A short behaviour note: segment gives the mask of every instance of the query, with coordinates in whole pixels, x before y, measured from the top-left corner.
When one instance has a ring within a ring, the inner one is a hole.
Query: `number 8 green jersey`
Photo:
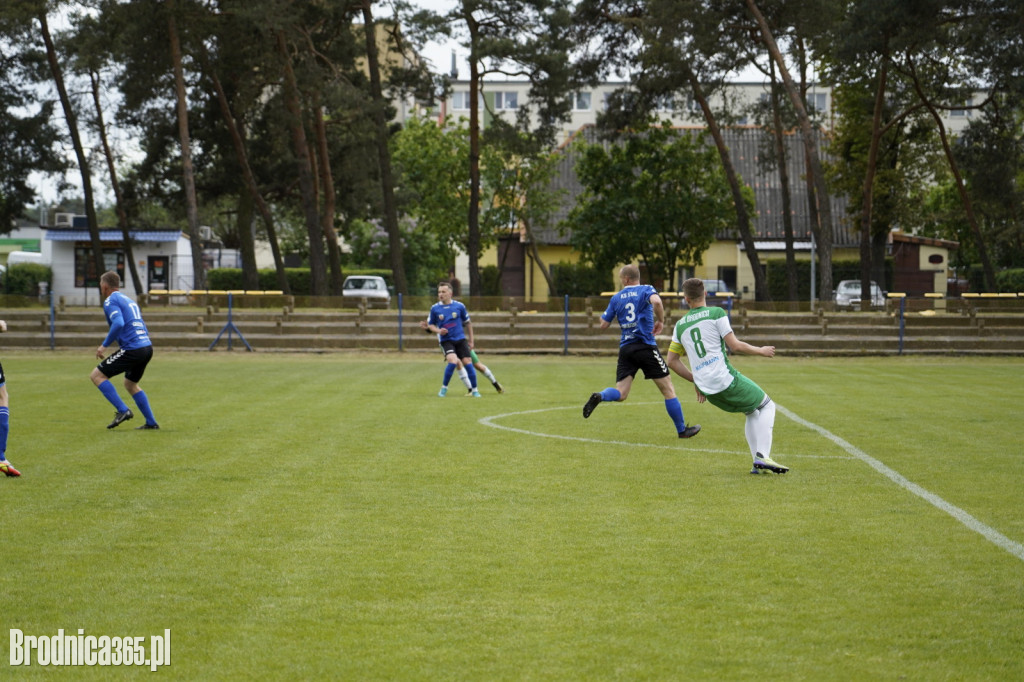
[[[687,356],[696,386],[706,395],[713,395],[726,390],[738,375],[729,362],[724,337],[733,332],[729,318],[725,310],[719,307],[699,307],[691,310],[676,323],[669,351]]]

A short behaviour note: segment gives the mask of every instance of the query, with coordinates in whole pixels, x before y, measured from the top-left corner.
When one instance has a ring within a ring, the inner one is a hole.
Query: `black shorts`
[[[446,340],[441,340],[440,345],[443,353],[446,357],[450,353],[454,353],[460,359],[470,359],[471,357],[468,339],[464,338],[456,341]]]
[[[657,379],[670,375],[669,370],[657,346],[640,343],[632,343],[625,346],[621,346],[619,352],[616,376],[616,382],[620,381],[627,377],[635,376],[638,370],[643,370],[646,379]]]
[[[141,348],[129,350],[119,349],[104,360],[97,367],[108,379],[124,372],[126,379],[136,383],[141,381],[146,368],[153,355],[153,346],[148,346]]]

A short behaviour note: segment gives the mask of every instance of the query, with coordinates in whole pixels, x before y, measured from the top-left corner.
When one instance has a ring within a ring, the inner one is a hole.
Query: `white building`
[[[118,229],[100,229],[100,238],[103,245],[104,268],[118,272],[123,282],[123,291],[132,298],[154,289],[192,289],[194,283],[190,239],[183,231],[175,229],[153,230],[130,230],[133,254],[144,291],[136,291],[126,258],[122,232]],[[52,291],[55,297],[63,297],[67,305],[99,305],[98,276],[103,273],[95,273],[91,240],[84,216],[74,216],[69,225],[45,227],[41,248],[44,262],[50,263],[53,273]]]

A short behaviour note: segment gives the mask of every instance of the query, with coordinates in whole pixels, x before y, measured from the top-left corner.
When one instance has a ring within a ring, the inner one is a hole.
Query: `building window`
[[[951,109],[950,112],[950,116],[955,117],[970,117],[970,109]],[[972,106],[972,98],[968,98],[964,103],[964,107],[968,107]]]
[[[494,105],[496,110],[514,110],[518,108],[518,93],[514,91],[499,91],[494,93]]]
[[[93,262],[91,245],[87,243],[77,243],[74,252],[74,265],[75,287],[80,288],[97,288],[99,284],[99,276],[103,273],[96,273]],[[124,254],[121,249],[109,248],[103,248],[104,271],[114,270],[119,276],[124,282]]]
[[[452,110],[470,110],[469,92],[467,91],[456,91],[452,93]]]
[[[574,94],[573,103],[573,111],[587,111],[591,110],[591,92],[578,92]]]
[[[808,107],[812,112],[823,113],[827,110],[827,93],[809,93],[807,96],[807,103]]]
[[[669,94],[660,96],[656,99],[655,106],[656,110],[660,112],[675,112],[675,99],[673,95]]]

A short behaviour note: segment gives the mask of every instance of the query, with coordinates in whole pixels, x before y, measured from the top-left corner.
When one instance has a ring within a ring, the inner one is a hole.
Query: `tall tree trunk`
[[[125,258],[128,263],[135,291],[139,294],[144,293],[142,282],[136,265],[127,216],[120,188],[113,156],[108,140],[103,115],[103,109],[100,96],[100,86],[98,74],[90,72],[90,77],[93,99],[96,110],[96,118],[97,128],[106,161],[112,189],[115,197],[115,207],[122,236],[125,252]]]
[[[716,119],[696,75],[688,66],[684,66],[693,93],[700,106],[717,149],[730,187],[737,214],[737,227],[753,273],[755,282],[755,297],[761,301],[771,301],[764,269],[761,264],[752,233],[750,217],[742,191],[739,177],[732,162],[729,150]],[[674,273],[669,272],[670,281]]]
[[[888,50],[883,53],[879,70],[874,103],[870,143],[862,193],[862,205],[860,247],[861,269],[861,311],[869,311],[873,302],[870,283],[871,283],[872,246],[871,233],[874,179],[877,171],[876,167],[882,131],[882,115],[887,84],[888,62]]]
[[[303,122],[302,109],[298,87],[283,33],[277,30],[276,34],[278,50],[281,58],[285,81],[284,96],[289,115],[289,125],[291,129],[293,148],[296,158],[303,211],[310,247],[311,293],[316,296],[325,294],[327,290],[323,238],[314,188],[314,181],[309,148]]]
[[[973,204],[967,190],[949,142],[948,136],[940,115],[935,107],[924,92],[913,63],[908,56],[907,62],[913,79],[915,91],[928,110],[935,122],[939,132],[946,158],[955,181],[956,187],[965,211],[982,265],[987,289],[991,292],[996,292],[998,288],[995,278],[995,273],[973,208]]]
[[[242,174],[245,185],[264,223],[271,249],[276,271],[278,286],[285,294],[290,294],[290,289],[272,215],[260,191],[250,164],[242,131],[234,116],[220,80],[215,71],[207,65],[207,70],[215,89],[221,113],[228,130]],[[239,237],[242,247],[243,279],[248,287],[251,283],[254,289],[258,287],[258,273],[255,260],[255,247],[250,225],[245,236],[239,233]],[[247,274],[247,264],[251,272]]]
[[[238,193],[236,201],[236,219],[235,228],[239,243],[239,249],[242,261],[242,287],[247,290],[257,290],[261,288],[255,260],[255,241],[253,231],[254,209],[255,202],[248,189],[244,189]]]
[[[366,50],[372,97],[374,105],[373,110],[377,134],[378,159],[384,210],[384,224],[389,240],[389,253],[395,288],[398,293],[408,294],[408,286],[405,272],[403,248],[398,222],[397,207],[394,195],[394,181],[388,142],[387,122],[385,117],[386,103],[383,96],[379,59],[377,50],[375,25],[372,14],[370,0],[362,0],[361,5],[366,36]]]
[[[527,235],[527,241],[532,258],[540,270],[547,284],[549,293],[549,297],[557,295],[553,280],[549,269],[541,259],[533,233],[531,224],[528,219],[523,219],[522,223]]]
[[[96,271],[97,287],[99,287],[99,277],[106,270],[93,196],[90,167],[81,140],[76,114],[67,92],[62,72],[48,26],[45,9],[37,15],[41,33],[46,49],[48,62],[65,116],[81,174],[88,227],[93,255],[93,264]]]
[[[342,296],[341,250],[338,241],[338,235],[334,225],[336,205],[336,197],[329,156],[329,150],[322,107],[316,105],[313,111],[313,122],[319,151],[317,155],[323,190],[323,207],[321,213],[321,227],[327,248],[330,275],[329,288],[331,295]]]
[[[197,289],[206,289],[206,276],[203,258],[203,245],[199,228],[198,205],[196,193],[194,171],[191,154],[187,97],[185,87],[180,41],[174,16],[174,0],[168,0],[168,27],[175,83],[175,91],[177,106],[178,128],[182,160],[183,182],[185,192],[188,229],[191,245],[191,252],[194,275],[193,287]]]
[[[747,7],[757,22],[763,39],[773,60],[778,67],[786,89],[797,115],[803,139],[810,178],[809,182],[813,181],[814,193],[817,200],[816,206],[821,224],[812,224],[812,230],[816,230],[817,246],[820,266],[819,279],[821,290],[820,295],[827,295],[832,289],[832,249],[833,237],[832,232],[833,220],[830,197],[819,155],[817,141],[817,134],[812,125],[801,95],[789,72],[784,59],[765,18],[758,8],[755,0],[745,0]]]
[[[469,59],[470,71],[469,95],[470,100],[469,143],[469,170],[470,192],[468,215],[468,236],[466,245],[469,261],[470,293],[479,295],[481,291],[481,278],[479,266],[479,255],[481,248],[480,221],[481,182],[480,173],[480,109],[479,105],[481,81],[481,77],[476,49],[476,45],[479,39],[479,25],[469,9],[463,9],[470,35],[470,55]],[[466,8],[465,0],[462,7]]]
[[[799,292],[795,253],[795,242],[792,214],[792,203],[787,153],[782,118],[782,109],[774,62],[770,62],[771,100],[773,119],[773,134],[779,173],[780,188],[782,195],[782,205],[785,248],[786,274],[788,297],[791,306],[795,306],[799,298]]]

